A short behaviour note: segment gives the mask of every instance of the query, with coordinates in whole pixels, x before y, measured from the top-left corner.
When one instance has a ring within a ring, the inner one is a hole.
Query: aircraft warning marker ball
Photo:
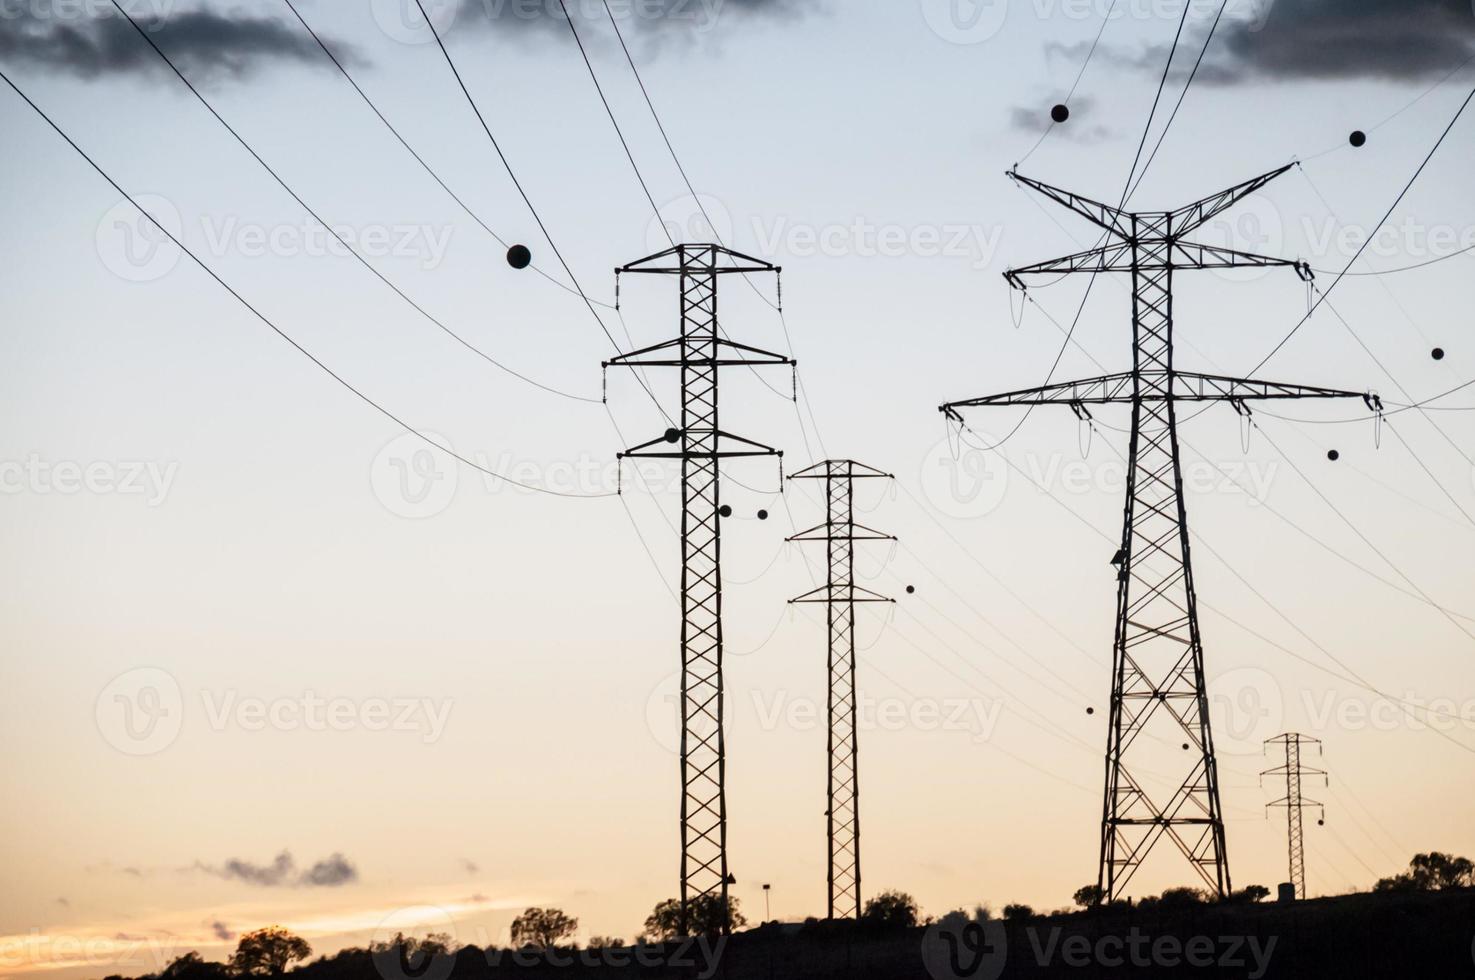
[[[1050,111],[1051,119],[1056,123],[1064,123],[1069,117],[1069,110],[1067,106],[1063,104],[1055,104]]]
[[[761,509],[757,511],[757,518],[760,520],[767,520],[769,515],[768,511],[765,509]]]
[[[1349,143],[1354,147],[1360,147],[1364,145],[1366,141],[1366,134],[1360,130],[1354,130],[1349,137]]]
[[[529,248],[520,244],[515,244],[508,249],[506,258],[509,265],[515,269],[524,269],[530,265],[532,256]]]
[[[730,505],[723,504],[719,509],[719,515],[724,518],[730,517],[732,513],[732,509]]]
[[[1435,347],[1431,352],[1431,357],[1436,361],[1444,359],[1445,354],[1444,348],[1439,347]]]
[[[1334,462],[1340,459],[1340,454],[1338,450],[1334,449],[1327,452],[1327,459]]]
[[[916,590],[914,585],[907,585],[906,590],[907,594],[914,594]]]

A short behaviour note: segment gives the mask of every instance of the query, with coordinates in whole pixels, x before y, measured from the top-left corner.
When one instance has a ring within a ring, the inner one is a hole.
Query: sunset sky
[[[220,959],[241,931],[279,921],[327,952],[388,929],[499,943],[524,906],[554,905],[581,919],[580,935],[636,936],[652,905],[677,893],[677,502],[673,469],[628,466],[616,498],[615,452],[659,435],[666,423],[632,377],[611,375],[604,410],[599,363],[615,352],[567,279],[410,0],[300,1],[298,8],[399,132],[495,234],[530,246],[537,271],[510,269],[500,246],[398,144],[279,0],[126,3],[255,152],[409,297],[531,386],[450,338],[346,254],[191,95],[106,1],[0,3],[0,68],[106,171],[291,338],[391,412],[478,465],[589,500],[520,491],[432,450],[335,383],[172,247],[8,87],[1,87],[4,323],[0,376],[0,740],[9,805],[0,810],[0,973],[72,978],[154,971],[189,948]],[[898,604],[863,610],[861,633],[863,891],[904,888],[932,915],[979,903],[1062,907],[1096,872],[1127,411],[1098,409],[1094,432],[1064,409],[969,415],[979,441],[1009,436],[999,453],[958,446],[936,409],[941,402],[1041,384],[1082,297],[1084,276],[1012,293],[1001,273],[1094,244],[1094,227],[1009,182],[1009,167],[1100,200],[1120,199],[1183,11],[1182,0],[1118,0],[1060,124],[1041,137],[1078,74],[1111,0],[609,0],[673,145],[717,232],[733,247],[782,265],[786,329],[772,309],[773,278],[723,282],[723,324],[738,341],[795,354],[808,405],[794,406],[786,373],[724,376],[723,428],[784,449],[788,473],[830,454],[897,474],[861,489],[859,520],[901,539],[864,548],[857,572]],[[1273,886],[1285,877],[1285,829],[1261,741],[1289,729],[1322,739],[1326,825],[1306,828],[1311,893],[1365,888],[1428,849],[1475,855],[1470,788],[1475,761],[1475,387],[1374,424],[1360,402],[1264,407],[1251,428],[1220,404],[1180,430],[1233,882]],[[1232,0],[1132,205],[1170,209],[1296,159],[1305,162],[1202,232],[1203,241],[1308,260],[1326,290],[1389,209],[1475,85],[1475,15],[1466,0]],[[776,467],[745,460],[724,483],[730,859],[744,913],[794,919],[824,914],[824,620],[783,600],[813,588],[822,556],[782,540],[822,519],[822,500],[802,480],[778,498]],[[614,269],[666,243],[556,2],[441,1],[430,12],[524,190],[590,299],[613,303]],[[1347,275],[1259,377],[1379,393],[1392,410],[1475,379],[1471,318],[1475,118],[1466,112]],[[1285,268],[1176,278],[1180,367],[1248,374],[1307,312],[1307,285]],[[677,234],[708,237],[598,0],[569,0],[569,12],[662,217]],[[1130,367],[1128,282],[1096,282],[1056,381]],[[629,277],[603,323],[622,344],[655,344],[677,332],[674,283]],[[1220,5],[1194,0],[1142,159],[1151,152]],[[1139,896],[1195,879],[1165,846],[1133,885]],[[655,371],[651,388],[675,412],[675,378]]]

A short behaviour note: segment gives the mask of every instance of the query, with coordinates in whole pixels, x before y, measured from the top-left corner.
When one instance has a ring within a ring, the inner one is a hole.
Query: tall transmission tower
[[[1323,805],[1319,801],[1305,799],[1302,794],[1302,776],[1321,776],[1326,784],[1328,775],[1324,770],[1304,767],[1301,761],[1302,746],[1315,745],[1319,756],[1321,751],[1321,740],[1297,733],[1285,733],[1265,741],[1265,746],[1282,745],[1284,749],[1284,765],[1261,772],[1261,778],[1267,775],[1284,777],[1286,784],[1286,796],[1266,804],[1268,808],[1283,807],[1287,812],[1289,879],[1297,899],[1305,899],[1305,864],[1302,822],[1302,806],[1314,806],[1322,809],[1321,822],[1325,814]]]
[[[1287,170],[1288,165],[1175,210],[1128,212],[1011,172],[1008,176],[1090,221],[1104,232],[1102,244],[1082,252],[1005,272],[1009,284],[1022,290],[1029,275],[1128,273],[1132,284],[1132,371],[945,404],[940,410],[962,425],[961,409],[988,406],[1065,405],[1087,420],[1093,405],[1123,404],[1132,406],[1128,483],[1120,548],[1112,560],[1117,569],[1118,592],[1098,883],[1107,900],[1119,897],[1154,845],[1166,836],[1180,850],[1203,881],[1222,898],[1231,890],[1218,778],[1211,734],[1177,435],[1178,403],[1225,401],[1246,416],[1252,399],[1362,398],[1373,411],[1381,408],[1374,394],[1179,371],[1174,364],[1172,279],[1175,271],[1286,266],[1308,281],[1313,273],[1305,263],[1194,243],[1183,238]],[[1147,748],[1137,738],[1155,717],[1194,754],[1186,767],[1178,754],[1142,766]],[[1143,785],[1155,765],[1187,768],[1181,782]]]
[[[777,456],[782,467],[782,451],[722,431],[719,425],[719,374],[721,367],[794,365],[790,358],[733,342],[725,337],[718,317],[718,281],[722,275],[780,272],[779,267],[714,244],[681,244],[623,266],[615,274],[667,275],[678,278],[681,330],[678,338],[613,357],[603,367],[679,367],[682,403],[679,426],[618,456],[681,460],[681,551],[680,832],[681,840],[680,893],[683,933],[690,935],[694,925],[693,910],[718,915],[725,933],[728,920],[728,885],[734,881],[728,866],[725,771],[721,541],[721,519],[732,511],[720,502],[720,460],[741,457]]]
[[[854,523],[854,484],[857,479],[893,479],[891,475],[851,460],[829,459],[794,474],[789,478],[825,481],[826,522],[788,537],[787,541],[827,543],[827,583],[793,599],[790,603],[824,603],[827,607],[828,632],[827,847],[828,919],[861,916],[860,826],[857,756],[858,740],[856,681],[855,606],[859,603],[895,601],[854,583],[854,544],[858,541],[894,541],[895,537]]]

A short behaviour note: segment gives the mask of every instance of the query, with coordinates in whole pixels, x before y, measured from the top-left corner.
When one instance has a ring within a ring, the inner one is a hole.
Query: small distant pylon
[[[1317,801],[1305,799],[1302,794],[1302,780],[1304,776],[1322,776],[1325,784],[1330,784],[1325,770],[1304,767],[1301,761],[1302,746],[1316,746],[1318,757],[1321,753],[1321,740],[1297,733],[1285,733],[1265,741],[1266,748],[1276,744],[1284,746],[1284,765],[1261,772],[1261,776],[1283,776],[1286,783],[1286,796],[1266,804],[1267,808],[1283,807],[1287,810],[1289,875],[1295,899],[1305,899],[1305,862],[1302,820],[1303,806],[1316,806],[1322,811],[1319,823],[1325,820],[1324,805]]]
[[[827,546],[828,582],[790,601],[794,603],[825,603],[828,610],[828,670],[827,815],[828,919],[861,916],[860,825],[857,757],[858,753],[855,628],[855,604],[859,602],[890,602],[894,600],[854,584],[854,542],[873,540],[897,540],[892,536],[854,523],[854,482],[858,479],[893,479],[892,475],[847,459],[815,463],[789,478],[825,480],[827,510],[825,523],[785,539],[800,542],[824,541]]]

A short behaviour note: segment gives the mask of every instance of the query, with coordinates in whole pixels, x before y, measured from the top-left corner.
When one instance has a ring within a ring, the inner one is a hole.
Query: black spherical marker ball
[[[1334,449],[1327,452],[1327,459],[1334,462],[1340,459],[1340,452]]]
[[[673,444],[679,441],[681,434],[679,430],[675,428],[668,428],[664,434],[664,440],[668,443],[672,443]]]
[[[767,520],[769,515],[768,511],[765,509],[758,510],[756,515],[759,520]]]
[[[721,505],[718,512],[721,517],[726,518],[731,516],[733,511],[730,505]]]
[[[1324,819],[1318,819],[1317,824],[1318,822],[1318,826],[1321,826],[1325,824],[1325,823]]]
[[[907,594],[914,594],[916,590],[915,585],[907,585],[905,590]]]
[[[520,244],[515,244],[508,249],[506,257],[509,265],[515,269],[523,269],[528,267],[531,263],[532,256],[529,248]]]
[[[1090,715],[1094,714],[1094,707],[1086,707],[1086,714]]]
[[[1444,349],[1440,347],[1435,347],[1431,352],[1431,358],[1437,361],[1443,359],[1445,355]]]
[[[1064,123],[1069,117],[1069,108],[1064,104],[1055,104],[1050,111],[1051,119],[1056,123]]]
[[[1187,751],[1190,747],[1189,743],[1182,743],[1182,749]]]
[[[1364,145],[1366,141],[1366,134],[1360,130],[1354,130],[1349,136],[1349,143],[1354,147],[1360,147]]]

